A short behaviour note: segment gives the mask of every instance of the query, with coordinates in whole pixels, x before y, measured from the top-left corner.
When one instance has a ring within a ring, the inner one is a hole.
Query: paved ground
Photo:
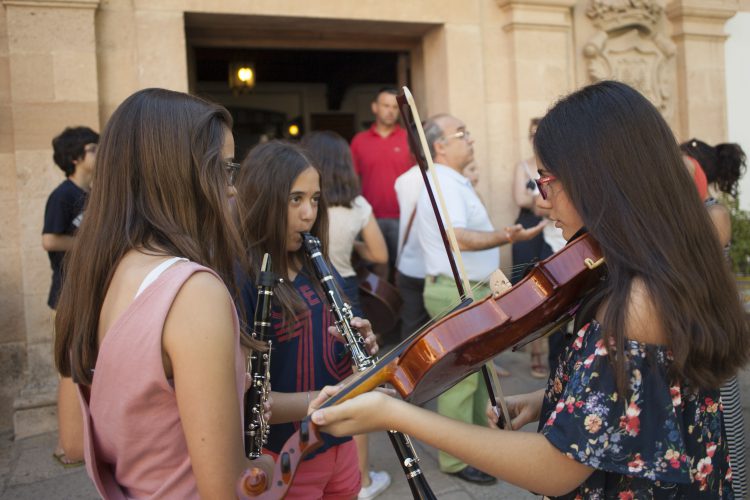
[[[96,499],[97,495],[83,468],[63,469],[50,455],[56,441],[56,435],[51,433],[14,442],[8,434],[0,436],[0,500],[49,498],[62,499]],[[415,442],[421,461],[422,468],[433,490],[439,499],[529,499],[535,497],[528,492],[504,483],[493,486],[477,486],[438,472],[436,450]],[[393,479],[391,487],[378,498],[382,500],[398,500],[411,498],[410,492],[386,435],[382,433],[372,435],[370,460],[375,469],[389,471]],[[539,389],[544,383],[529,376],[528,353],[504,353],[497,360],[512,372],[512,376],[502,379],[502,386],[507,395]],[[744,403],[750,402],[750,372],[742,372],[740,381]],[[750,411],[746,405],[744,410],[746,426],[750,423]]]

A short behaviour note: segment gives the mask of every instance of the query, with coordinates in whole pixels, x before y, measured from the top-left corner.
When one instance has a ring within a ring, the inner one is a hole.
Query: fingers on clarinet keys
[[[489,485],[494,484],[498,481],[496,478],[482,471],[471,466],[467,466],[459,472],[449,474],[457,477],[465,481],[481,485]]]

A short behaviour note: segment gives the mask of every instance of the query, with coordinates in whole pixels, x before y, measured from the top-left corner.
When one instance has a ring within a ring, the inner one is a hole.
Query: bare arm
[[[58,428],[60,444],[67,458],[73,461],[83,460],[84,456],[83,445],[83,419],[75,385],[70,377],[63,377],[59,379],[58,394]]]
[[[716,230],[722,248],[726,247],[731,242],[731,220],[729,212],[726,207],[720,204],[709,206],[708,212]]]
[[[322,431],[337,435],[352,435],[378,430],[395,429],[455,456],[471,465],[525,489],[549,496],[563,495],[578,486],[592,473],[593,469],[567,457],[553,446],[540,434],[492,429],[460,422],[376,392],[370,392],[338,405],[313,413],[313,421],[322,427]]]
[[[44,250],[49,252],[56,251],[67,251],[71,250],[75,240],[75,236],[61,234],[47,233],[42,234],[42,246]]]
[[[270,424],[277,424],[301,421],[308,413],[308,408],[309,402],[315,399],[318,395],[320,391],[310,391],[308,400],[308,393],[304,392],[296,393],[287,393],[272,391],[273,403],[272,414]]]
[[[507,227],[501,231],[480,231],[470,230],[463,228],[453,228],[459,245],[459,249],[463,251],[476,251],[483,250],[519,241],[526,241],[540,234],[547,222],[546,220],[542,220],[536,226],[526,229],[519,224]]]
[[[378,264],[385,264],[388,260],[388,249],[383,235],[373,215],[370,215],[367,223],[362,230],[362,242],[355,242],[354,247],[360,257],[370,262]]]
[[[236,385],[235,360],[237,342],[234,336],[233,321],[234,306],[227,290],[221,281],[207,273],[195,273],[185,284],[177,295],[165,323],[162,340],[163,349],[166,356],[165,373],[173,376],[177,403],[192,465],[200,495],[205,498],[235,498],[235,487],[240,474],[250,466],[267,467],[267,462],[259,460],[251,462],[245,458],[242,444],[240,408]],[[270,476],[270,469],[265,469]]]

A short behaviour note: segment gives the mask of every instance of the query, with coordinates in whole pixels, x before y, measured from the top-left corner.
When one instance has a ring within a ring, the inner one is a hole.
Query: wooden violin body
[[[370,320],[374,331],[381,333],[388,332],[397,325],[403,301],[396,287],[369,270],[364,266],[358,266],[356,270],[359,283],[360,303],[364,316]]]
[[[323,407],[334,405],[388,383],[405,399],[418,405],[437,396],[480,368],[485,362],[570,312],[582,297],[600,282],[603,258],[598,244],[587,234],[583,234],[560,251],[537,265],[527,276],[509,290],[497,297],[491,296],[453,312],[430,326],[415,333],[384,356],[372,367],[358,374],[336,395],[324,403]],[[282,498],[291,482],[298,463],[306,454],[320,446],[321,442],[315,425],[306,418],[299,431],[287,441],[278,460],[271,489],[257,498]],[[241,498],[249,495],[240,489]]]

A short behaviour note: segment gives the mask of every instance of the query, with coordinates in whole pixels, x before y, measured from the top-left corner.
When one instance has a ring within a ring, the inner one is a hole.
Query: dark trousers
[[[411,277],[398,272],[396,274],[396,284],[403,302],[401,313],[401,338],[404,339],[416,331],[427,322],[430,318],[425,308],[423,295],[425,280],[420,278]]]
[[[390,271],[394,269],[398,249],[399,227],[399,218],[378,218],[376,220],[387,244],[388,254],[389,281],[390,279]]]

